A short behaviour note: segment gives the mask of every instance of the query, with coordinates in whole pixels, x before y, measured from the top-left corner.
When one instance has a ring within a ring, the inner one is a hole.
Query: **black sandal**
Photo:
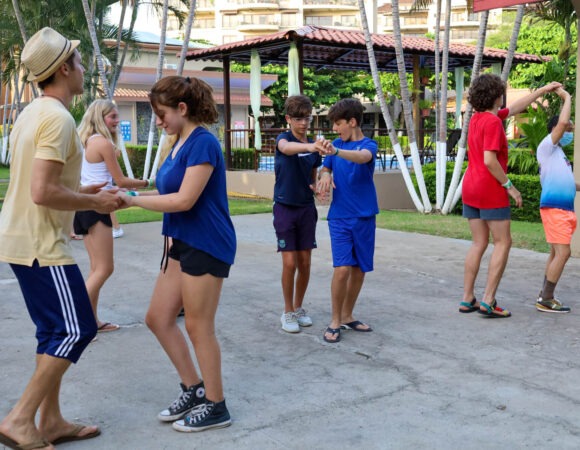
[[[340,341],[341,339],[341,331],[340,327],[338,328],[333,328],[327,327],[323,336],[324,341],[330,343],[336,343]],[[332,334],[332,336],[336,335],[338,336],[334,339],[330,339],[326,337],[326,333],[328,333]]]

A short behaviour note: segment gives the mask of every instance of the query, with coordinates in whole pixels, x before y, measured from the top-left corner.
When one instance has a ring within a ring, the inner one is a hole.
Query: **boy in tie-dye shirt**
[[[554,296],[555,287],[571,254],[570,243],[577,224],[577,220],[574,210],[574,202],[576,191],[580,189],[580,185],[575,182],[571,165],[562,148],[572,142],[574,126],[570,120],[571,104],[571,96],[564,89],[560,88],[555,91],[563,101],[563,106],[559,115],[552,118],[548,124],[548,134],[539,145],[537,151],[537,159],[540,166],[540,177],[542,188],[540,203],[540,211],[547,241],[551,247],[550,253],[546,266],[544,281],[542,289],[536,302],[536,309],[543,312],[562,313],[569,313],[571,308],[563,305]]]

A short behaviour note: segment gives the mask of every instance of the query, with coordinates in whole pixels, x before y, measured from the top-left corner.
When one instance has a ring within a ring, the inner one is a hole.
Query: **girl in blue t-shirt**
[[[220,347],[215,335],[215,317],[224,278],[228,277],[230,267],[234,262],[236,239],[228,208],[224,160],[219,142],[203,125],[217,122],[218,114],[211,87],[201,79],[169,76],[158,81],[148,95],[157,119],[157,125],[176,138],[176,142],[159,171],[156,181],[158,189],[153,195],[127,196],[125,203],[164,213],[162,233],[165,237],[165,249],[161,272],[158,277],[145,322],[156,336],[175,367],[181,379],[181,393],[175,401],[158,415],[159,421],[173,422],[173,428],[179,431],[197,431],[228,426],[232,423],[226,406],[222,388]],[[175,319],[184,306],[186,328],[195,351],[203,380],[197,374],[186,340]]]

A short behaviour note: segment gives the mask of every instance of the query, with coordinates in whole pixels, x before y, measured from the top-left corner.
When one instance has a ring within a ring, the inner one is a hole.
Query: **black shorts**
[[[92,210],[85,211],[78,211],[75,213],[73,225],[74,233],[78,235],[87,235],[91,227],[95,225],[99,221],[103,223],[107,226],[112,228],[112,223],[111,219],[110,214],[102,214]]]
[[[180,262],[182,272],[186,273],[193,276],[200,276],[208,273],[217,278],[228,278],[231,265],[224,262],[201,250],[196,249],[177,239],[173,239],[173,243],[168,252],[168,257]]]

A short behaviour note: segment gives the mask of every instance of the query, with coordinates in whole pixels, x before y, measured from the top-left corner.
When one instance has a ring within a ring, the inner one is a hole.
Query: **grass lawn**
[[[264,213],[272,213],[272,200],[256,199],[247,199],[229,198],[229,205],[231,216],[238,215]],[[132,223],[159,221],[162,219],[162,213],[153,212],[136,207],[132,207],[127,209],[117,211],[117,216],[121,224]]]
[[[382,228],[407,232],[412,232],[453,238],[471,240],[471,235],[467,220],[457,215],[422,214],[415,212],[381,211],[377,218],[377,227]],[[545,253],[549,252],[549,246],[545,241],[542,223],[535,223],[511,221],[511,230],[513,247],[522,248]]]
[[[377,227],[394,230],[462,239],[470,240],[471,237],[467,221],[459,216],[449,215],[445,216],[436,214],[422,214],[415,212],[381,211],[377,218]],[[549,247],[546,243],[542,223],[533,223],[512,221],[511,226],[512,233],[513,247],[522,248],[545,253],[549,252]],[[254,199],[229,198],[230,215],[240,215],[272,212],[272,200]],[[156,221],[161,221],[162,213],[151,212],[135,207],[117,212],[118,219],[122,224]],[[0,210],[8,183],[0,183]],[[0,179],[8,178],[7,168],[0,166]]]
[[[3,180],[7,180],[9,177],[9,168],[8,166],[0,165],[0,179]]]

